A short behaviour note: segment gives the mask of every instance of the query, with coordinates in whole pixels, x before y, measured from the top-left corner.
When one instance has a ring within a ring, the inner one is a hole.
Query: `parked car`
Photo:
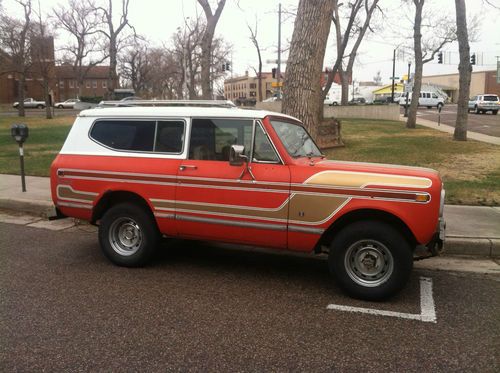
[[[500,100],[498,95],[492,94],[481,94],[483,95],[478,95],[471,98],[468,103],[468,110],[470,113],[471,109],[475,114],[485,113],[491,111],[493,115],[497,115],[498,111],[500,108]]]
[[[69,99],[67,100],[62,102],[58,102],[54,104],[54,107],[61,109],[65,108],[69,108],[73,109],[76,103],[80,101],[77,99]]]
[[[418,106],[425,106],[429,109],[435,107],[438,109],[444,107],[444,99],[438,95],[434,92],[430,92],[422,91],[419,96],[419,101]],[[412,93],[410,92],[407,101],[406,98],[406,94],[400,97],[399,102],[400,106],[406,106],[406,103],[411,104]]]
[[[366,99],[362,97],[357,97],[359,98],[354,98],[349,101],[348,104],[351,105],[362,105],[366,104]]]
[[[336,106],[340,103],[336,100],[335,100],[328,95],[325,97],[324,104],[324,105],[335,106]]]
[[[26,98],[24,101],[24,108],[35,108],[42,109],[46,107],[45,101],[38,101],[32,98]],[[14,102],[13,105],[13,107],[17,109],[19,106],[19,102]]]
[[[126,97],[120,100],[120,102],[134,101],[141,100],[143,99],[141,97],[133,96],[129,96],[127,97]]]
[[[438,171],[421,168],[327,160],[298,119],[280,113],[224,107],[203,107],[193,106],[148,107],[143,106],[103,108],[82,111],[73,124],[62,148],[51,165],[51,190],[57,218],[66,216],[86,220],[98,226],[98,237],[103,254],[116,265],[130,267],[142,266],[150,259],[162,236],[228,242],[315,254],[329,254],[328,265],[338,284],[352,296],[372,300],[385,298],[400,291],[409,279],[416,247],[426,247],[429,255],[436,255],[443,243],[444,231],[443,209],[445,192]]]

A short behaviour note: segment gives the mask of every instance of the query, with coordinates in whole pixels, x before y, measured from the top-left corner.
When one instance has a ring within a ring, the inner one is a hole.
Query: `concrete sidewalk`
[[[417,124],[420,125],[453,135],[455,127],[443,124],[438,125],[438,123],[433,121],[422,119],[417,116]],[[496,145],[500,145],[500,137],[491,136],[475,132],[467,131],[467,138],[474,140],[488,143]],[[399,121],[406,122],[407,118],[401,115]]]
[[[445,214],[447,225],[445,253],[456,255],[473,255],[491,257],[500,257],[500,207],[463,206],[453,205],[445,205]],[[26,178],[27,192],[21,192],[21,178],[17,175],[0,174],[0,209],[26,213],[31,215],[44,216],[50,211],[53,205],[51,199],[49,178],[43,177],[33,177],[29,176]]]

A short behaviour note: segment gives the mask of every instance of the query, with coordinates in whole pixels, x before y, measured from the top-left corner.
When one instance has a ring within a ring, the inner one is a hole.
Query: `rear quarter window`
[[[484,101],[499,101],[499,100],[498,96],[494,95],[485,95],[484,97]]]
[[[101,144],[116,150],[133,151],[153,151],[156,121],[110,120],[102,120],[94,123],[90,133],[91,138]]]

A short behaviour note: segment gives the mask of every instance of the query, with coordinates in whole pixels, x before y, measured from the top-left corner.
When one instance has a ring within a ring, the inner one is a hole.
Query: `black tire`
[[[343,290],[352,297],[372,301],[383,300],[397,293],[405,286],[409,279],[413,265],[413,255],[409,243],[396,229],[386,223],[366,220],[353,223],[344,228],[336,235],[331,244],[329,258],[329,268]],[[367,259],[367,262],[360,262],[363,255],[363,260]],[[375,267],[370,267],[373,263],[375,259]]]
[[[498,114],[498,110],[493,110],[492,113],[493,115],[497,115]]]
[[[58,107],[59,109],[63,109],[65,107],[63,105],[59,105]]]
[[[39,109],[43,109],[45,107],[42,105],[37,105],[38,110]]]
[[[440,109],[441,107],[441,110],[444,105],[442,103],[438,103],[437,106],[438,111]]]
[[[122,203],[112,207],[105,213],[100,222],[98,234],[100,245],[104,255],[113,263],[120,266],[131,267],[138,267],[146,264],[154,252],[160,240],[161,236],[154,219],[151,213],[138,205],[127,203]]]

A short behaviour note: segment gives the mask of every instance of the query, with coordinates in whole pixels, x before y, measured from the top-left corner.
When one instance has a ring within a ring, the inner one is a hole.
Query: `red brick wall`
[[[484,93],[492,94],[496,94],[500,96],[500,84],[498,83],[497,82],[496,71],[487,71],[485,77],[485,91]]]

